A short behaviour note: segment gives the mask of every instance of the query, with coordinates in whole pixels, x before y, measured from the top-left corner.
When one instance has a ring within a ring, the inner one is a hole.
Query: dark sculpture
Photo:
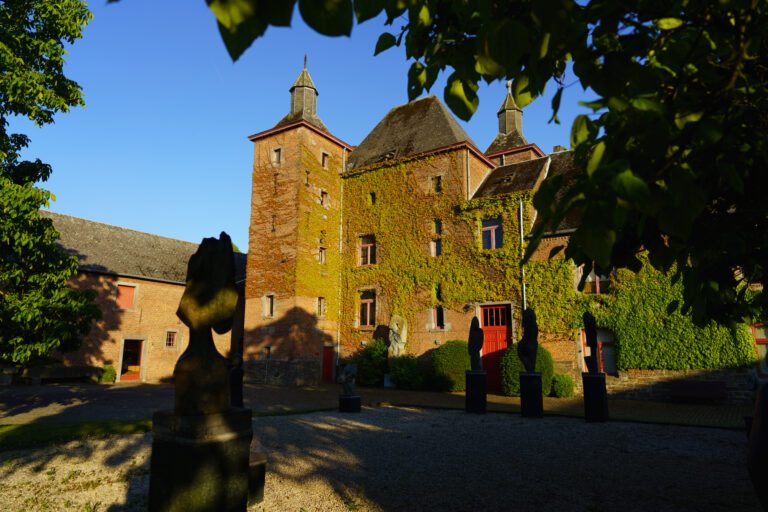
[[[342,385],[342,396],[352,396],[356,395],[355,382],[357,371],[357,365],[354,363],[346,363],[344,366],[337,379],[338,383]]]
[[[468,340],[468,351],[470,356],[471,368],[471,372],[479,372],[483,370],[482,365],[482,361],[480,353],[484,343],[484,334],[477,317],[474,317],[471,322]]]
[[[590,355],[585,357],[585,361],[589,373],[593,374],[597,374],[599,370],[598,365],[598,354],[597,327],[595,317],[589,312],[584,312],[583,317],[584,327],[586,339],[586,344],[590,351]]]
[[[531,373],[535,372],[535,366],[538,347],[538,330],[535,312],[528,307],[523,313],[522,323],[523,329],[523,336],[517,348],[518,356],[525,368],[526,372]]]

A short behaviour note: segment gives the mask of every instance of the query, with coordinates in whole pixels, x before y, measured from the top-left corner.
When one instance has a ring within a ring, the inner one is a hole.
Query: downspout
[[[469,153],[469,149],[465,149],[466,171],[466,189],[467,187],[466,200],[467,200],[471,199],[470,194],[470,174]]]
[[[523,209],[523,203],[521,199],[519,202],[519,227],[520,241],[521,263],[524,255],[524,242]],[[521,274],[522,290],[523,310],[527,309],[527,292],[525,278],[525,267],[521,264]]]
[[[339,364],[340,354],[340,341],[342,301],[342,291],[341,274],[343,247],[343,214],[344,192],[344,179],[340,176],[341,183],[340,194],[339,235],[339,257],[337,289],[337,330],[336,335],[337,341],[334,362],[334,373]],[[343,174],[346,169],[346,148],[342,148],[342,168],[341,173]]]

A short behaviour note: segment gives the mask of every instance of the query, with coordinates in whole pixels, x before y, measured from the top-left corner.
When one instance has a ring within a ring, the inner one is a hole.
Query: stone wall
[[[697,370],[633,370],[621,371],[616,375],[606,375],[606,385],[610,396],[616,398],[636,399],[666,401],[672,400],[671,383],[677,381],[718,381],[725,382],[727,395],[726,403],[733,404],[752,404],[752,390],[751,371],[746,369],[722,370],[699,369]],[[573,374],[578,395],[583,393],[580,373],[576,370]]]
[[[247,361],[244,366],[245,376],[245,382],[253,384],[264,384],[286,386],[312,386],[320,384],[321,374],[321,363],[319,359],[297,360],[291,360],[262,359]]]

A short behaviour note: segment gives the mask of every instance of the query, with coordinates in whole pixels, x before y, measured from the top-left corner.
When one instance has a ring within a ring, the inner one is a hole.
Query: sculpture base
[[[342,412],[358,413],[361,412],[361,397],[354,395],[341,395],[339,398],[339,411]]]
[[[388,389],[392,389],[396,388],[396,384],[394,382],[391,378],[391,374],[385,373],[383,379],[383,387]]]
[[[249,495],[249,465],[250,445],[252,437],[251,410],[233,408],[225,412],[193,416],[180,416],[171,411],[158,411],[153,416],[153,440],[150,468],[149,511],[156,512],[245,512]]]
[[[267,457],[265,453],[258,452],[256,453],[251,453],[249,459],[248,486],[249,490],[248,495],[248,507],[262,502],[264,498],[264,493]]]
[[[487,412],[487,373],[484,371],[466,371],[466,378],[465,408],[467,413],[484,414]]]
[[[608,421],[608,407],[605,374],[601,373],[594,374],[590,373],[582,373],[582,378],[584,394],[584,414],[586,422],[603,422]]]
[[[755,406],[754,415],[749,436],[747,459],[747,468],[754,488],[763,509],[768,511],[768,486],[764,485],[768,477],[768,385],[763,384],[758,391]]]
[[[541,373],[537,372],[519,372],[520,381],[521,403],[521,416],[531,418],[539,418],[543,417],[543,403],[542,382]]]

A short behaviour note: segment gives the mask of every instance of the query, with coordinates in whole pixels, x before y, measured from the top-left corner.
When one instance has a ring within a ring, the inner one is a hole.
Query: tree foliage
[[[77,269],[77,258],[66,254],[56,244],[58,234],[49,219],[41,218],[39,209],[48,205],[53,196],[50,192],[37,187],[34,183],[46,181],[51,172],[50,166],[38,160],[23,160],[20,153],[29,143],[28,136],[8,133],[10,117],[25,116],[41,126],[52,122],[55,114],[83,103],[80,87],[63,75],[65,43],[73,43],[80,35],[91,14],[80,0],[20,0],[11,2],[0,2],[0,94],[0,257],[0,360],[23,364],[48,355],[53,351],[78,348],[80,336],[88,332],[92,320],[99,315],[93,303],[93,294],[73,290],[66,285]]]
[[[761,192],[765,190],[768,119],[768,3],[757,0],[641,0],[632,2],[611,0],[513,0],[502,2],[491,0],[298,0],[299,12],[306,23],[320,33],[333,36],[350,34],[356,19],[358,24],[384,13],[389,30],[380,35],[374,53],[402,45],[411,64],[408,74],[408,92],[411,99],[430,89],[440,72],[450,71],[444,94],[446,103],[461,119],[469,119],[478,106],[478,82],[512,79],[516,103],[523,107],[541,94],[552,79],[558,85],[552,101],[552,120],[558,122],[557,114],[564,89],[571,81],[594,93],[593,114],[577,117],[572,127],[571,146],[584,171],[571,183],[549,178],[537,194],[535,203],[543,221],[528,249],[530,256],[544,232],[555,229],[568,212],[579,211],[582,220],[564,252],[578,264],[597,265],[598,270],[618,266],[639,269],[638,255],[644,247],[656,269],[676,268],[685,285],[684,302],[697,318],[739,319],[765,309],[768,299],[760,293],[748,301],[749,284],[764,283],[768,253],[768,211]],[[207,0],[232,58],[236,59],[270,26],[289,26],[297,0]]]

